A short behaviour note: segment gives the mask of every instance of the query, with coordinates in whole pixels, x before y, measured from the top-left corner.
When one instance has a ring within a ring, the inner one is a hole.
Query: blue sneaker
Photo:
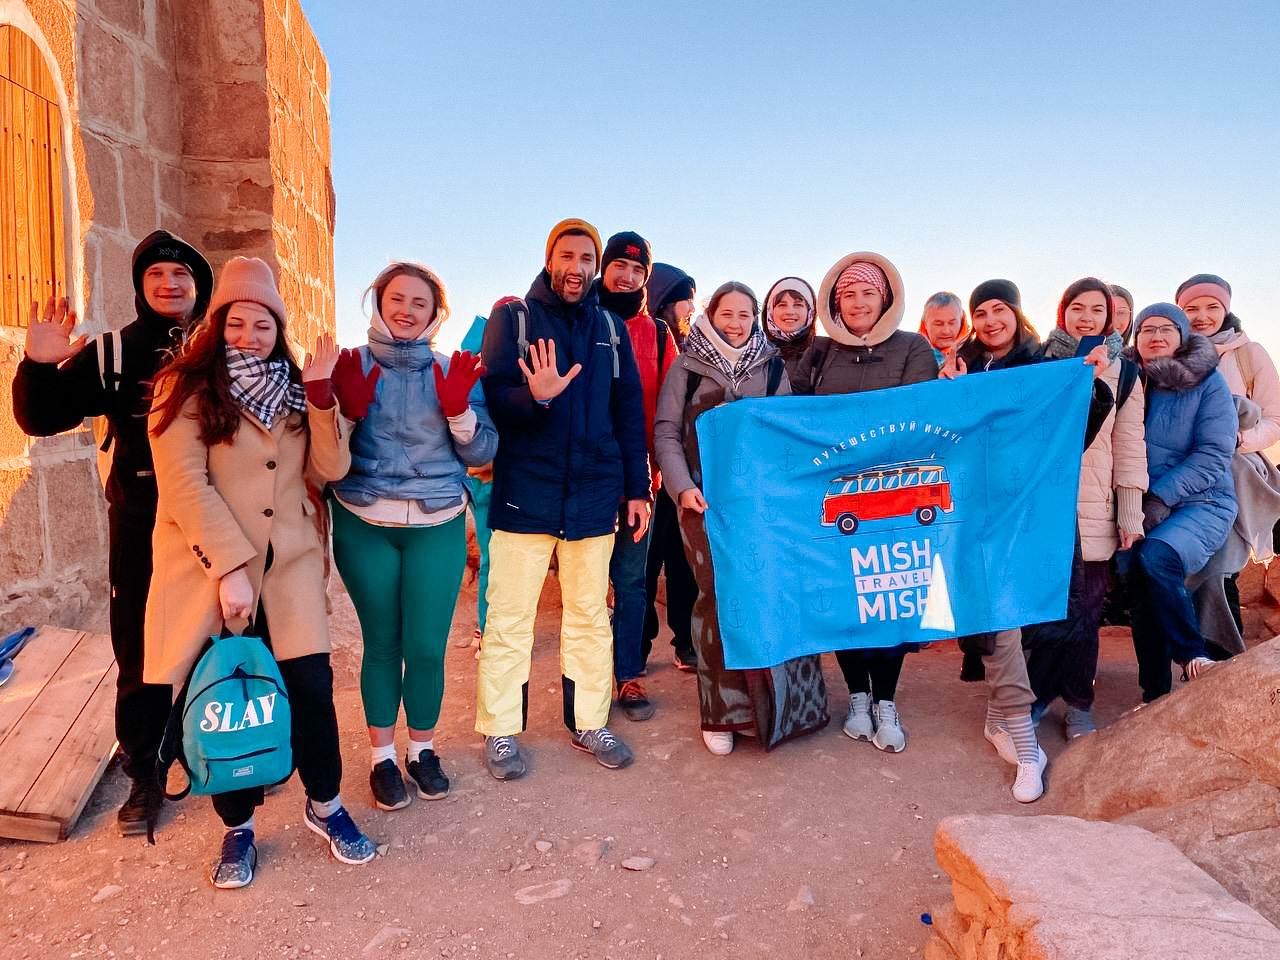
[[[248,829],[228,830],[224,837],[219,860],[215,863],[211,877],[212,886],[219,889],[233,889],[247,886],[253,878],[257,857],[253,831]]]
[[[331,853],[335,859],[348,864],[363,864],[373,859],[376,854],[376,846],[355,824],[343,806],[327,818],[321,818],[314,810],[309,799],[305,805],[304,821],[308,828],[328,841]]]

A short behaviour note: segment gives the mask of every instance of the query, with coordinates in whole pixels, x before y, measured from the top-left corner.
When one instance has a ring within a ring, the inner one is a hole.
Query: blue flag
[[[850,648],[881,648],[1010,628],[1065,618],[1076,527],[1076,503],[1084,432],[1090,403],[1092,368],[1073,359],[850,395],[740,400],[706,412],[696,421],[725,664],[732,669],[764,668],[803,655]]]

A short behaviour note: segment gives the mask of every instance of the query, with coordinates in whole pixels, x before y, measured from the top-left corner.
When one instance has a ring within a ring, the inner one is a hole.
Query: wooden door
[[[62,147],[61,120],[56,91],[40,50],[28,36],[10,25],[0,25],[0,121],[2,125],[0,168],[0,327],[26,326],[32,301],[43,302],[47,297],[66,295],[62,176]]]

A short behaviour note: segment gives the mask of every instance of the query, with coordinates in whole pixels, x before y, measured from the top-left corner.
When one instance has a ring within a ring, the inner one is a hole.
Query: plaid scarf
[[[227,346],[226,353],[231,395],[246,411],[254,415],[270,430],[278,417],[295,411],[304,412],[306,408],[304,388],[291,380],[288,362],[282,358],[268,360]]]
[[[716,331],[705,315],[699,315],[685,343],[685,351],[700,360],[722,371],[735,391],[763,355],[770,350],[771,346],[758,325],[754,326],[750,335],[741,348],[734,348]]]

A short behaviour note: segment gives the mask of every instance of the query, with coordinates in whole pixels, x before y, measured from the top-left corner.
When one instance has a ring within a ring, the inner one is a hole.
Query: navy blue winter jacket
[[[482,381],[490,415],[500,434],[488,526],[492,529],[518,533],[541,533],[572,541],[613,533],[621,499],[649,499],[649,476],[640,378],[624,323],[615,317],[619,374],[614,377],[614,351],[605,314],[592,290],[577,304],[568,304],[552,291],[546,270],[535,280],[527,296],[527,340],[532,344],[541,339],[555,341],[558,371],[563,375],[577,362],[584,368],[546,408],[534,400],[517,362],[519,353],[516,311],[510,303],[496,306],[487,324],[482,352],[487,372]]]

